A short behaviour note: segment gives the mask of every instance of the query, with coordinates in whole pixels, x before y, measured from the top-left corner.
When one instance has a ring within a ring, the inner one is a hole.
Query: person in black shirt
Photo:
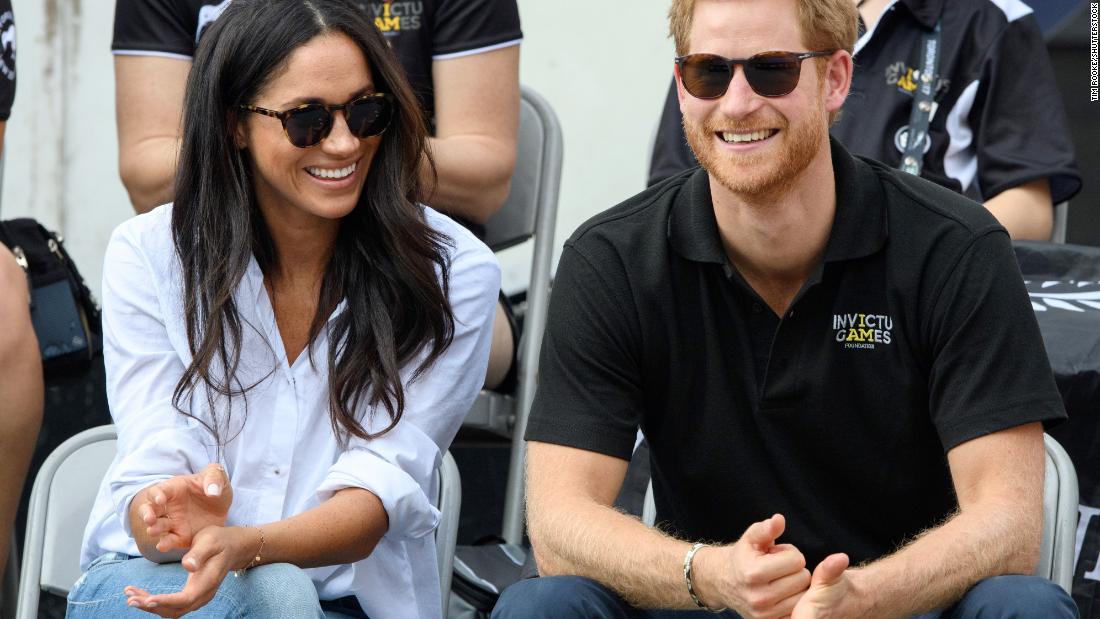
[[[5,325],[0,331],[0,413],[0,580],[6,568],[13,523],[41,423],[44,397],[43,378],[40,351],[30,317],[28,280],[25,272],[9,249],[0,243],[0,324]],[[16,37],[14,18],[10,0],[0,0],[0,152],[3,152],[3,137],[14,99],[16,80]]]
[[[648,609],[726,609],[743,617],[903,617],[936,611],[943,617],[1010,616],[1075,617],[1067,592],[1033,574],[1042,527],[1043,426],[1065,416],[1007,233],[985,209],[949,190],[870,160],[853,157],[827,133],[849,90],[858,17],[851,0],[674,0],[669,15],[678,53],[677,90],[688,138],[703,167],[676,175],[585,223],[566,243],[556,276],[540,363],[539,388],[527,431],[528,530],[542,578],[523,581],[503,592],[493,617],[671,617]],[[650,441],[657,530],[610,508],[622,482],[639,426]]]
[[[0,0],[0,153],[3,149],[4,135],[6,123],[10,116],[15,94],[16,82],[15,64],[16,54],[16,31],[13,13],[10,0]]]
[[[516,0],[355,0],[386,36],[402,64],[421,103],[432,132],[430,143],[438,177],[432,178],[427,164],[421,168],[426,180],[436,185],[428,203],[458,220],[480,236],[481,227],[503,204],[507,197],[514,165],[519,109],[519,45],[522,39]],[[115,55],[116,99],[120,148],[120,173],[137,213],[172,200],[184,84],[197,41],[232,0],[117,0],[112,50]],[[486,387],[508,390],[517,334],[513,333],[503,305],[498,305]]]
[[[853,152],[899,167],[907,141],[915,91],[920,81],[922,36],[941,24],[936,91],[924,153],[922,176],[985,204],[1015,239],[1049,240],[1052,232],[1053,205],[1071,199],[1082,187],[1063,105],[1038,25],[1029,6],[1020,0],[857,0],[866,31],[855,45],[855,70],[852,91],[831,133]],[[672,86],[662,113],[648,178],[650,185],[696,164],[684,139]]]

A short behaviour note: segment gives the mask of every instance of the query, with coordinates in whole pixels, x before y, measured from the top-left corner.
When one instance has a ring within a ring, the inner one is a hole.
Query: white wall
[[[109,0],[14,0],[18,41],[18,90],[5,141],[6,163],[0,217],[33,216],[61,232],[79,267],[98,294],[103,251],[112,229],[132,213],[118,175],[112,59],[109,51],[113,19],[113,3]],[[644,186],[648,150],[671,70],[672,45],[665,36],[665,0],[606,0],[519,0],[525,40],[522,50],[521,79],[545,96],[555,108],[564,129],[565,153],[556,247],[586,218],[634,194]],[[523,279],[523,248],[502,255],[507,288],[512,289]]]

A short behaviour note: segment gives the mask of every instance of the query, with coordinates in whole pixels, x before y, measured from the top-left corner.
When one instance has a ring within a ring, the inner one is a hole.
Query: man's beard
[[[685,133],[690,146],[700,164],[715,179],[734,194],[757,197],[780,194],[788,189],[816,156],[828,132],[828,121],[823,111],[820,119],[808,117],[796,125],[792,125],[786,118],[780,117],[775,121],[760,122],[752,116],[740,121],[729,121],[719,124],[709,119],[697,124],[685,117],[683,121]],[[779,128],[779,132],[772,139],[781,139],[783,148],[778,152],[738,154],[725,151],[715,142],[719,131],[741,132],[763,127]]]

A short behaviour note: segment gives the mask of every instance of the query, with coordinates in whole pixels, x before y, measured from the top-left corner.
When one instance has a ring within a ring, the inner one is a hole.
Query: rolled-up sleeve
[[[134,236],[133,226],[116,230],[107,248],[103,272],[103,307],[104,353],[109,404],[118,435],[117,457],[108,475],[112,501],[124,531],[132,536],[129,526],[129,506],[134,496],[143,488],[173,476],[195,472],[212,459],[209,436],[199,423],[181,414],[173,405],[173,392],[185,368],[182,359],[172,344],[165,325],[162,282]]]
[[[439,513],[431,496],[434,472],[458,430],[485,380],[497,300],[500,288],[500,269],[492,252],[468,232],[437,213],[428,210],[429,222],[453,238],[455,247],[451,253],[449,298],[455,321],[455,330],[451,344],[429,369],[415,380],[410,380],[416,364],[402,370],[406,388],[406,406],[399,423],[384,435],[367,441],[353,439],[328,472],[318,491],[318,499],[324,501],[337,491],[349,487],[363,488],[378,496],[387,513],[389,524],[388,536],[414,538],[430,534],[439,523]],[[376,433],[389,423],[389,417],[380,409],[365,417],[371,421],[364,424],[369,432]]]

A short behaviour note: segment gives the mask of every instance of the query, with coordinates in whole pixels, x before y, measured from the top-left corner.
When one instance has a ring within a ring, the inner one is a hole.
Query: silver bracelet
[[[692,565],[695,554],[701,549],[709,545],[700,543],[694,543],[687,552],[684,559],[684,578],[688,592],[691,598],[698,607],[713,613],[720,613],[726,611],[726,608],[715,609],[711,608],[701,601],[694,589],[692,578]]]

